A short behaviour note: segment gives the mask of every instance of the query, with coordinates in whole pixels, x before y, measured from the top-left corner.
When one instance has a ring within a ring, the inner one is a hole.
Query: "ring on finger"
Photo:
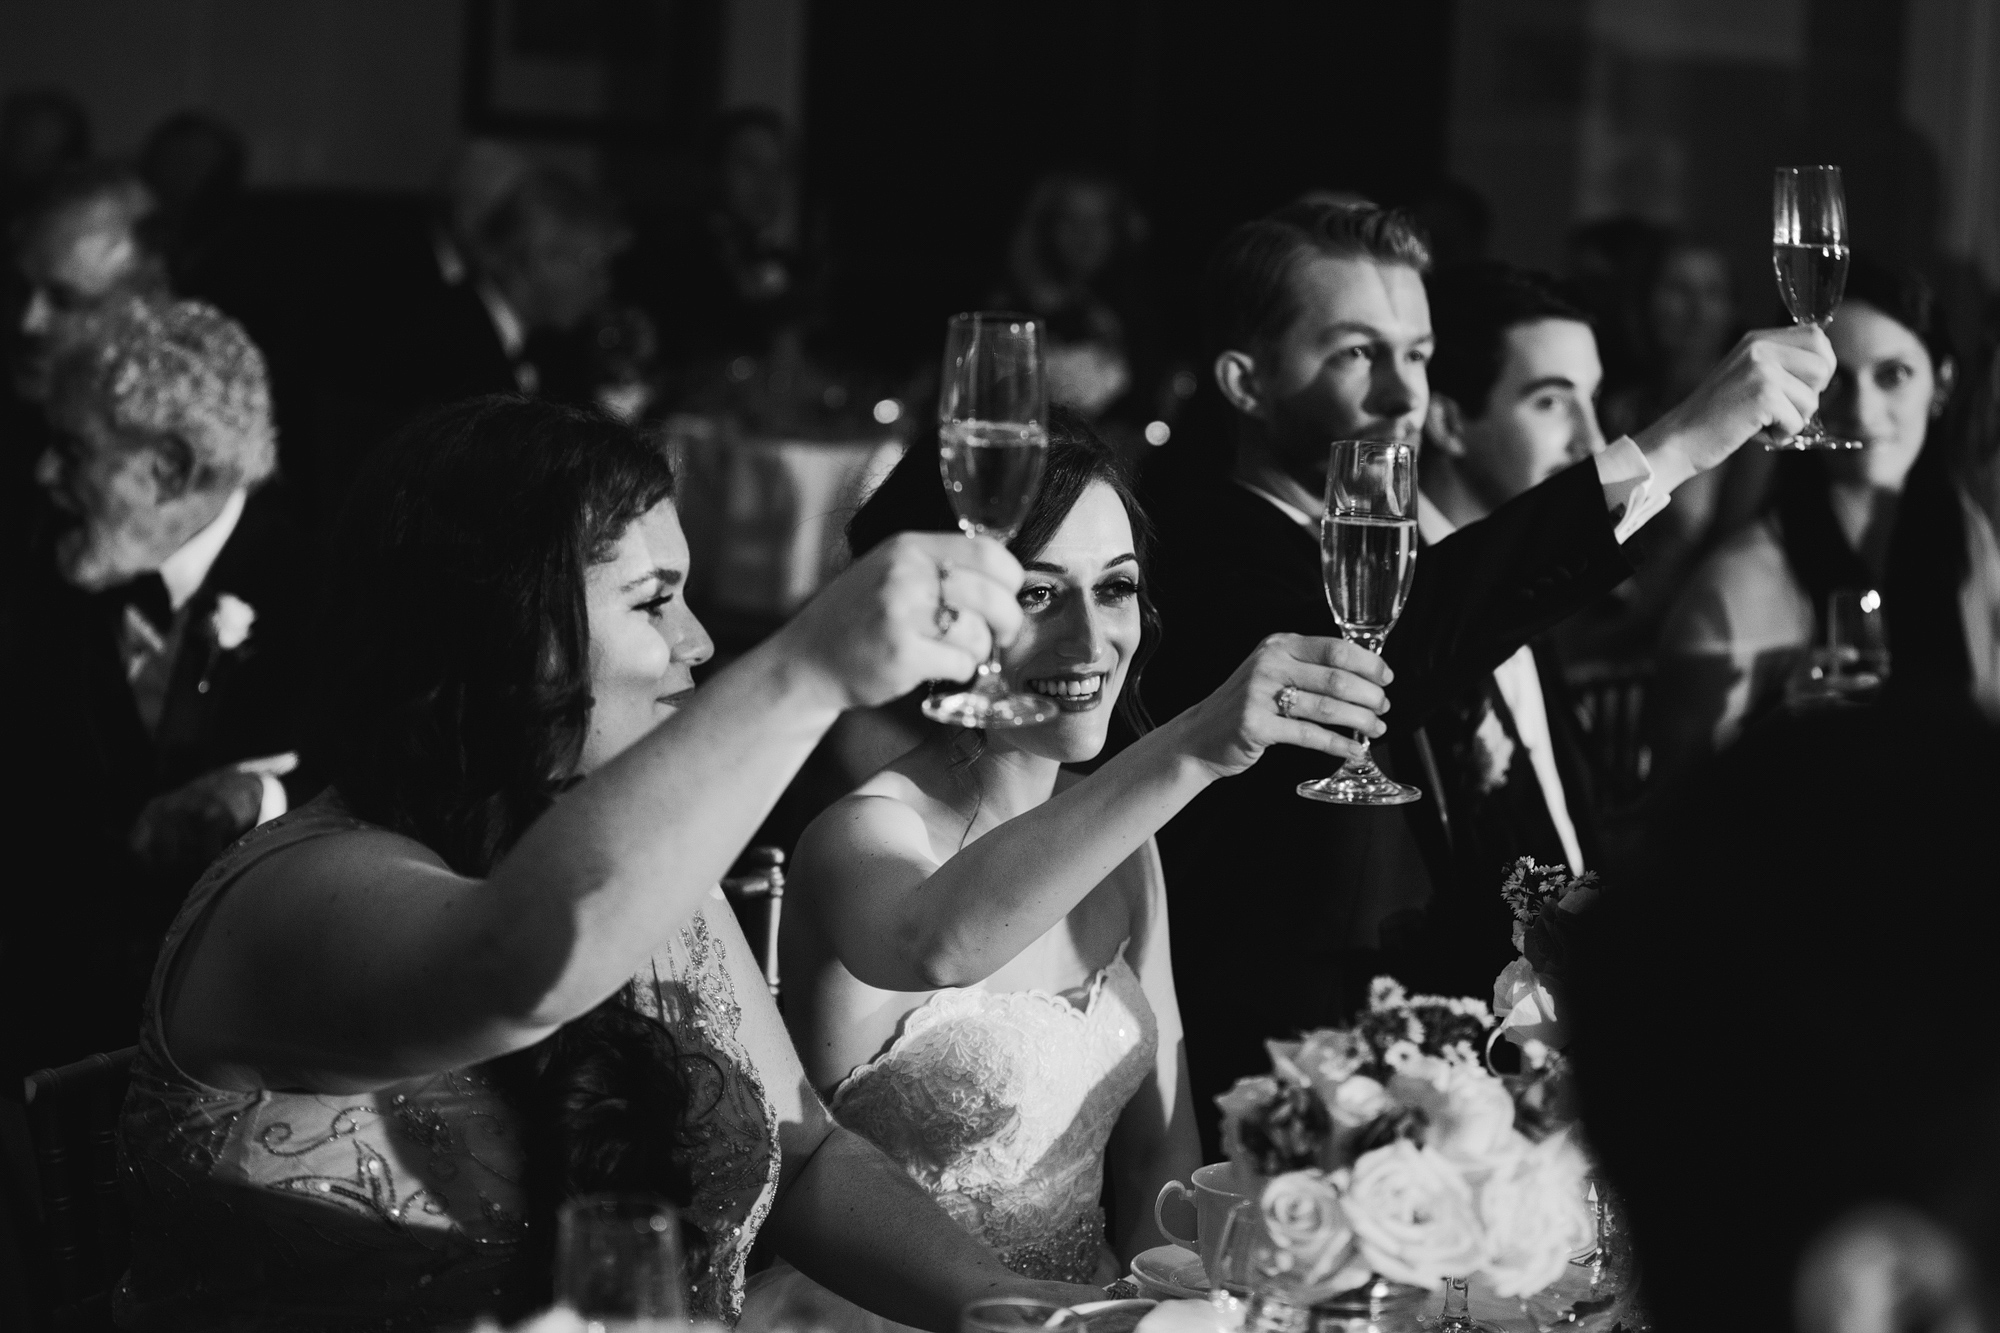
[[[1296,701],[1298,690],[1296,685],[1288,683],[1275,693],[1275,710],[1281,718],[1289,719],[1293,717],[1292,709]]]
[[[949,602],[940,598],[933,615],[933,623],[936,636],[939,640],[945,639],[961,615],[960,610]]]

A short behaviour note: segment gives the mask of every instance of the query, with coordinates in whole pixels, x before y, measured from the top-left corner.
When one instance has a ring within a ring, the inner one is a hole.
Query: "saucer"
[[[1143,1296],[1160,1300],[1205,1298],[1209,1290],[1209,1283],[1199,1254],[1179,1245],[1165,1245],[1144,1251],[1132,1260],[1132,1278]]]

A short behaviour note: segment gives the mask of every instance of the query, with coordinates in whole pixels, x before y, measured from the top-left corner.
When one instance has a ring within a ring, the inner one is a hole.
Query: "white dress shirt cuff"
[[[256,774],[260,778],[262,792],[257,823],[261,825],[288,813],[290,799],[280,778],[298,768],[299,758],[296,752],[284,753],[242,761],[235,766],[239,771]]]
[[[1654,465],[1629,436],[1624,436],[1593,457],[1617,541],[1622,544],[1669,504],[1671,491],[1694,474],[1692,468],[1678,452]]]

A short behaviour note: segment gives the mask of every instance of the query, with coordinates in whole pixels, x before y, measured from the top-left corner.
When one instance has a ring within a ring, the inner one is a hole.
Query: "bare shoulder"
[[[250,866],[225,901],[237,910],[251,911],[272,900],[283,900],[287,911],[360,907],[379,902],[384,895],[462,885],[468,880],[450,869],[436,852],[411,837],[385,829],[365,826],[314,837],[278,851]]]

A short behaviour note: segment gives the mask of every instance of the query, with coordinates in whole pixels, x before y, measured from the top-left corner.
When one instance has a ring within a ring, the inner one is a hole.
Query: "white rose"
[[[1464,1169],[1486,1169],[1520,1154],[1527,1142],[1514,1128],[1515,1106],[1511,1093],[1500,1079],[1474,1066],[1427,1058],[1406,1064],[1392,1080],[1388,1091],[1399,1103],[1420,1110],[1426,1119],[1423,1143]]]
[[[1286,1276],[1304,1286],[1319,1286],[1339,1272],[1353,1248],[1354,1235],[1343,1213],[1339,1191],[1317,1171],[1294,1171],[1273,1178],[1265,1187],[1259,1202],[1273,1251],[1268,1265],[1273,1273]]]
[[[1485,1259],[1486,1242],[1469,1185],[1458,1168],[1434,1150],[1399,1140],[1360,1157],[1341,1203],[1365,1260],[1374,1271],[1390,1279],[1435,1289],[1448,1278],[1469,1276]]]
[[[1544,1289],[1562,1277],[1573,1255],[1591,1245],[1596,1230],[1587,1197],[1586,1160],[1564,1132],[1543,1140],[1489,1177],[1478,1193],[1478,1213],[1490,1242],[1485,1268],[1501,1297],[1522,1297]]]
[[[1520,1046],[1534,1040],[1554,1049],[1561,1049],[1567,1041],[1566,1027],[1558,1012],[1556,998],[1524,957],[1509,964],[1495,980],[1494,1011],[1502,1016],[1501,1025],[1505,1035]]]
[[[220,593],[210,618],[211,633],[217,648],[223,652],[233,651],[247,641],[257,617],[255,610],[246,602],[228,593]]]

